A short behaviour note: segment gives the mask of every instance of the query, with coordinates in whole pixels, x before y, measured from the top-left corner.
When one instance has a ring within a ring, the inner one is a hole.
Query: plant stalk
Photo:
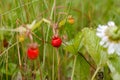
[[[62,80],[60,78],[60,57],[57,47],[56,49],[57,57],[58,65],[57,63],[58,67],[58,80]]]
[[[46,46],[47,46],[45,43],[44,48],[43,52],[44,50],[43,55],[43,68],[45,64],[45,62],[46,50]],[[50,17],[51,21],[52,20],[54,9],[56,2],[55,4],[56,0],[54,0],[54,1],[51,12]],[[50,27],[50,23],[48,26],[46,37],[45,41],[49,40],[48,39]]]
[[[53,53],[53,59],[52,70],[52,80],[54,80],[54,66],[55,68],[54,63],[54,50]]]
[[[96,75],[97,75],[97,74],[101,67],[98,67],[94,73],[91,79],[92,80],[94,80]]]
[[[75,68],[77,57],[77,55],[75,55],[75,57],[73,67],[71,78],[71,80],[73,80]]]

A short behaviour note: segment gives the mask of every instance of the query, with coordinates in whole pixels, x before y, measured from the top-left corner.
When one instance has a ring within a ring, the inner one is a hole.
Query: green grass
[[[50,42],[53,34],[52,29],[49,24],[47,24],[43,22],[38,28],[33,31],[33,33],[43,40],[47,41],[48,42],[44,42],[40,40],[35,36],[33,34],[33,40],[39,44],[40,55],[39,56],[36,60],[32,61],[27,58],[27,54],[26,52],[28,45],[30,42],[29,38],[25,38],[25,40],[24,41],[17,44],[18,37],[17,38],[18,33],[17,32],[9,31],[4,31],[0,30],[0,50],[1,54],[0,55],[5,51],[5,53],[1,56],[0,57],[0,80],[17,80],[16,77],[18,76],[18,72],[22,73],[22,78],[24,78],[24,80],[33,80],[34,76],[36,76],[35,80],[40,80],[42,77],[42,80],[68,80],[73,76],[73,80],[86,80],[86,79],[90,80],[92,75],[94,71],[87,75],[82,78],[79,76],[81,76],[85,75],[81,73],[77,73],[77,69],[79,70],[86,69],[82,68],[80,64],[84,67],[85,66],[88,68],[92,67],[87,63],[83,57],[79,56],[78,57],[82,62],[77,61],[75,66],[74,64],[75,56],[77,55],[74,55],[64,49],[64,43],[71,40],[77,35],[79,31],[86,27],[91,28],[95,28],[100,24],[104,24],[111,20],[115,21],[118,26],[120,22],[120,8],[119,0],[0,0],[0,29],[4,28],[7,29],[14,29],[18,27],[23,24],[31,24],[33,20],[39,21],[43,19],[44,18],[49,20],[54,23],[59,22],[65,19],[68,15],[72,15],[76,22],[72,25],[66,22],[59,30],[59,34],[62,38],[64,35],[68,38],[67,39],[63,39],[63,45],[58,49],[57,50],[51,46]],[[3,40],[6,39],[9,44],[7,48],[6,49],[3,45]],[[20,59],[22,65],[21,69],[19,65],[20,64],[18,56],[18,53],[20,53]],[[88,70],[87,68],[86,73],[90,72],[89,68]],[[60,57],[60,63],[57,62]],[[58,75],[60,75],[60,79],[59,79]],[[60,14],[60,13],[64,13],[65,14]],[[93,61],[94,66],[96,66],[94,63]],[[76,67],[76,66],[80,66],[80,67]],[[16,43],[16,44],[15,46],[14,43]],[[83,64],[86,63],[85,65]],[[75,72],[74,70],[75,67]]]

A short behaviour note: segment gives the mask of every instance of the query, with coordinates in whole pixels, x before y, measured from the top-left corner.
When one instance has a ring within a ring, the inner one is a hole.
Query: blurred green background
[[[26,24],[30,24],[34,20],[40,21],[43,18],[45,18],[52,21],[53,22],[59,22],[65,19],[68,15],[72,15],[75,21],[72,25],[67,23],[63,25],[60,29],[60,30],[59,34],[62,38],[64,34],[68,38],[65,40],[63,39],[64,42],[68,41],[72,39],[76,36],[76,34],[84,28],[87,27],[91,28],[95,28],[100,24],[104,24],[111,20],[114,21],[119,27],[120,19],[120,0],[56,0],[55,6],[53,14],[52,15],[52,11],[53,5],[55,0],[0,0],[0,29],[4,27],[4,28],[9,29],[13,29],[19,27],[22,23]],[[34,80],[41,80],[39,75],[43,74],[42,75],[43,80],[47,79],[48,80],[56,80],[58,79],[57,72],[57,65],[58,67],[57,61],[57,57],[56,50],[49,44],[44,43],[38,39],[34,36],[34,41],[38,43],[41,46],[39,47],[40,51],[39,59],[36,61],[31,62],[33,61],[28,60],[26,56],[26,52],[27,46],[30,42],[28,38],[23,42],[19,44],[19,46],[21,57],[22,65],[26,67],[27,68],[20,69],[19,67],[17,44],[8,51],[6,51],[4,55],[0,56],[0,80],[12,80],[10,79],[16,80],[16,77],[20,76],[18,73],[20,72],[25,80],[33,80],[31,77],[32,73],[31,72],[32,69],[36,71],[36,79]],[[69,54],[69,52],[65,51],[63,46],[61,46],[58,51],[59,51],[61,58],[60,67],[61,75],[61,80],[70,80],[72,73],[73,64],[74,58],[73,54]],[[83,57],[79,56],[78,57],[80,60],[77,61],[77,65],[75,70],[74,79],[75,80],[89,80],[91,76],[93,74],[92,70],[90,74],[87,73],[90,72],[90,68],[89,64],[85,61]],[[17,41],[16,32],[2,31],[0,31],[0,53],[1,53],[8,48],[6,48],[4,48],[3,44],[3,40],[5,39],[7,40],[9,44],[8,49],[12,44],[13,44]],[[48,30],[48,24],[42,23],[40,27],[34,31],[35,34],[42,39],[48,41],[49,43],[51,39],[53,34],[52,29]],[[16,22],[18,19],[21,23],[18,24]],[[43,66],[44,60],[45,58],[45,63]],[[83,71],[81,73],[81,70],[85,70]],[[83,64],[82,66],[79,64]],[[66,15],[63,14],[68,14]]]

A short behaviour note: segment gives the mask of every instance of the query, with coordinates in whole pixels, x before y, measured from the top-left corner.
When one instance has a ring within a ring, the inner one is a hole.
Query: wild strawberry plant
[[[0,80],[119,80],[120,78],[120,41],[120,37],[119,20],[120,22],[119,13],[119,0],[103,0],[93,1],[87,0],[83,1],[77,0],[33,0],[2,0],[0,3],[0,61]]]

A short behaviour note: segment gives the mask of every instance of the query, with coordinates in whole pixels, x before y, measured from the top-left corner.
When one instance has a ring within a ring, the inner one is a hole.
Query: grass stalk
[[[8,51],[6,51],[6,80],[8,80]]]
[[[44,44],[44,45],[43,58],[43,68],[45,64],[45,62],[46,50],[47,44]],[[51,12],[50,16],[50,20],[52,20],[54,10],[55,6],[56,2],[55,4],[56,0],[54,0],[54,1]],[[48,24],[47,32],[45,41],[49,40],[48,39],[50,28],[50,24]]]
[[[18,54],[19,66],[21,70],[22,66],[20,54],[19,43],[18,43],[17,44]],[[17,37],[17,42],[18,42],[18,36]]]
[[[54,70],[55,66],[54,65],[54,59],[55,61],[54,57],[55,59],[54,55],[54,51],[53,52],[53,56],[52,54],[53,58],[52,70],[52,80],[54,80]]]
[[[74,76],[75,68],[77,57],[77,55],[75,55],[73,66],[72,75],[71,76],[71,80],[73,80]]]
[[[56,48],[57,58],[57,64],[58,70],[57,68],[58,72],[58,80],[61,80],[60,69],[60,57],[59,53],[58,48]]]

